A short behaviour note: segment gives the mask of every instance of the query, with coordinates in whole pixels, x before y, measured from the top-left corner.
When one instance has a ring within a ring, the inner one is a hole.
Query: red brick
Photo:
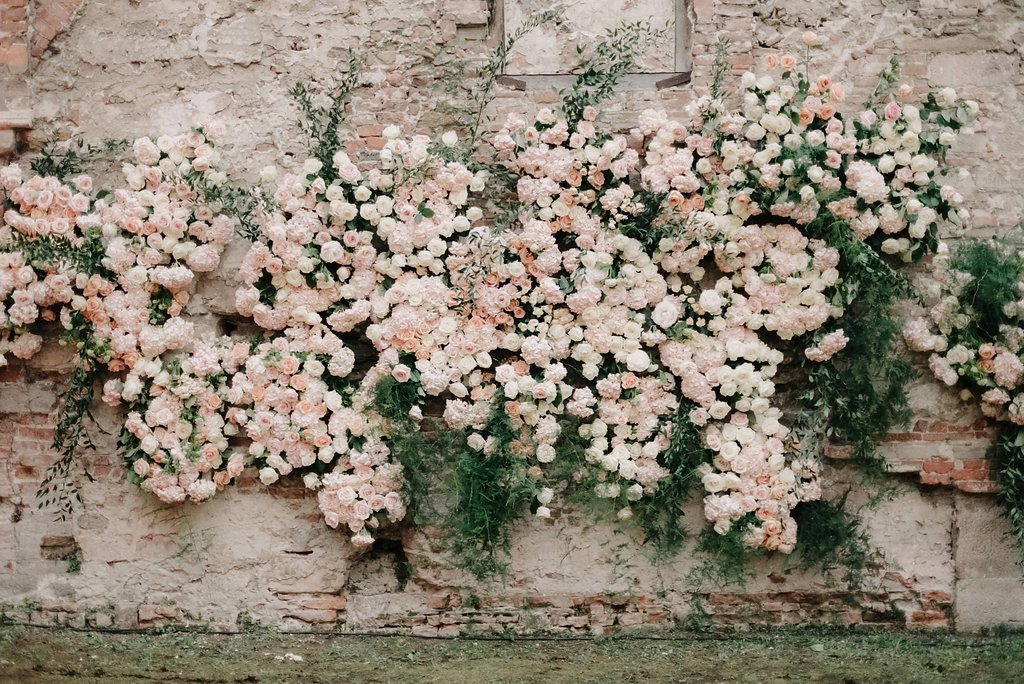
[[[33,438],[45,441],[53,441],[54,431],[52,428],[45,428],[28,426],[18,427],[15,433],[17,438]]]
[[[988,459],[982,458],[980,459],[966,459],[961,461],[960,464],[961,469],[966,470],[977,470],[988,471],[991,465],[991,461]]]
[[[356,135],[362,138],[370,138],[383,136],[384,126],[380,124],[371,124],[367,125],[362,125],[356,128]]]
[[[332,610],[337,611],[344,610],[347,604],[347,598],[342,596],[324,596],[305,599],[301,601],[302,608],[317,610]]]
[[[884,441],[898,442],[911,441],[920,441],[922,437],[920,433],[891,433],[883,437]]]
[[[947,474],[932,473],[926,472],[922,472],[920,476],[920,483],[928,485],[949,484],[951,480],[950,476]]]
[[[920,610],[911,613],[910,620],[911,625],[915,626],[931,628],[937,628],[948,627],[949,623],[948,615],[944,611],[930,610]]]
[[[954,470],[954,463],[949,460],[938,458],[932,458],[925,461],[922,466],[922,471],[928,473],[948,473]]]

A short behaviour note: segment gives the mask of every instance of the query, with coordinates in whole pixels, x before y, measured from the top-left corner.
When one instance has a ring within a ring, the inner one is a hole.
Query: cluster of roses
[[[444,375],[437,393],[447,390],[457,363],[439,360],[459,325],[447,307],[455,302],[452,291],[437,274],[449,271],[444,258],[453,241],[483,214],[466,206],[470,189],[482,190],[483,176],[469,172],[464,165],[443,161],[425,136],[402,140],[391,127],[376,167],[363,173],[344,152],[336,153],[328,170],[315,160],[306,161],[301,174],[282,177],[274,194],[274,207],[261,215],[262,239],[252,245],[241,266],[235,307],[264,331],[263,341],[249,345],[227,338],[203,342],[190,354],[164,368],[144,369],[124,383],[112,383],[111,392],[130,402],[133,417],[123,439],[142,484],[166,501],[207,498],[250,465],[258,468],[260,481],[268,485],[289,474],[299,475],[309,489],[319,489],[320,507],[329,526],[347,528],[358,546],[373,542],[371,530],[404,517],[402,466],[392,460],[388,444],[390,426],[372,405],[376,381],[388,375],[405,382],[422,374],[401,362],[436,364],[425,376]],[[190,426],[166,426],[159,435],[149,419],[158,396],[173,393]],[[237,433],[249,440],[248,452],[242,455],[229,439]],[[362,378],[353,375],[357,349],[365,361]],[[374,353],[358,340],[361,333],[375,344]],[[149,390],[128,396],[125,390],[142,386]],[[170,447],[152,450],[156,442]]]
[[[836,112],[846,90],[826,76],[811,82],[793,71],[794,58],[769,56],[767,64],[784,70],[780,77],[743,75],[740,108],[728,111],[719,100],[700,98],[687,109],[688,120],[677,122],[658,112],[644,112],[636,133],[645,139],[644,185],[665,197],[669,210],[661,218],[668,234],[659,241],[652,257],[667,276],[670,293],[651,318],[669,338],[660,345],[660,362],[678,379],[680,395],[694,404],[689,418],[704,429],[704,443],[715,457],[701,468],[706,516],[720,534],[738,526],[745,544],[789,552],[797,540],[793,506],[820,497],[817,462],[799,455],[778,406],[773,406],[774,377],[787,349],[797,349],[811,362],[825,362],[843,351],[848,339],[838,323],[850,293],[843,293],[841,253],[830,243],[835,226],[882,253],[910,260],[935,247],[939,220],[959,223],[965,216],[957,192],[936,180],[944,154],[960,129],[977,111],[976,104],[959,101],[951,90],[929,95],[919,108],[900,99],[912,94],[908,86],[849,121]]]
[[[978,398],[983,415],[994,419],[1024,426],[1024,364],[1020,357],[1024,347],[1024,282],[1014,282],[1006,300],[997,311],[985,311],[992,304],[977,296],[978,274],[962,270],[943,242],[933,263],[933,291],[935,302],[925,315],[909,321],[902,331],[908,347],[915,351],[929,354],[929,368],[938,380],[951,387],[961,384],[963,399]],[[986,255],[994,260],[985,269],[1006,269],[995,277],[1002,279],[1019,273],[1024,256],[1018,248],[1005,245],[1001,254],[994,251]],[[968,242],[961,250],[972,248]]]
[[[166,351],[184,349],[192,339],[192,326],[181,317],[195,274],[216,270],[225,244],[233,237],[234,220],[213,210],[195,189],[198,181],[214,186],[226,180],[223,174],[212,170],[218,155],[203,131],[197,130],[181,136],[136,140],[134,147],[135,163],[123,166],[126,187],[110,192],[95,193],[91,177],[81,174],[68,186],[52,176],[32,176],[26,180],[17,165],[0,170],[0,186],[6,195],[5,210],[0,228],[0,265],[0,365],[7,351],[25,360],[41,349],[42,338],[28,330],[32,322],[59,320],[72,339],[91,338],[90,352],[112,372],[130,369],[141,359],[156,359]]]
[[[54,177],[34,176],[26,180],[20,168],[14,165],[0,169],[0,189],[6,196],[3,215],[0,221],[0,367],[7,364],[6,354],[11,354],[20,359],[29,359],[41,349],[43,338],[32,331],[32,326],[39,321],[55,321],[61,309],[72,301],[76,281],[74,272],[63,264],[31,262],[31,258],[22,247],[24,243],[53,237],[67,242],[70,247],[81,246],[83,233],[96,223],[94,217],[88,214],[93,200],[87,193],[91,190],[91,178],[84,176],[78,177],[73,185],[66,185]]]

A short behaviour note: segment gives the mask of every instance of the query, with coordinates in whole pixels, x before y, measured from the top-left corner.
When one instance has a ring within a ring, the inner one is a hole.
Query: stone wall
[[[88,454],[76,516],[62,523],[35,508],[34,493],[54,455],[49,449],[56,403],[70,362],[67,352],[53,346],[30,363],[0,370],[0,599],[9,618],[37,623],[132,627],[183,621],[233,629],[251,620],[292,629],[387,630],[446,636],[486,629],[526,632],[547,629],[601,632],[647,625],[667,626],[699,618],[715,624],[830,622],[971,628],[1024,621],[1024,593],[1005,522],[999,518],[985,453],[994,429],[925,373],[910,389],[916,417],[909,431],[889,436],[883,448],[902,494],[869,514],[869,531],[878,550],[860,591],[788,569],[783,558],[765,559],[744,588],[695,585],[687,579],[695,562],[686,556],[656,564],[648,558],[635,530],[596,522],[583,513],[563,512],[553,521],[525,520],[517,529],[508,579],[482,585],[449,567],[431,529],[402,528],[362,555],[322,523],[313,498],[298,487],[264,488],[252,477],[205,505],[165,508],[127,483],[113,445],[117,417],[97,408],[96,452]],[[234,142],[224,147],[235,177],[250,178],[266,163],[286,164],[302,151],[287,90],[296,80],[330,81],[352,47],[366,51],[368,83],[351,98],[352,152],[379,146],[383,123],[428,127],[438,124],[436,75],[447,63],[483,54],[495,41],[493,4],[483,0],[255,1],[0,0],[0,157],[34,148],[58,126],[94,139],[177,131],[206,116],[225,122]],[[1017,130],[1024,117],[1024,5],[1007,0],[693,0],[687,5],[691,82],[658,90],[645,76],[629,78],[605,117],[613,125],[626,125],[635,111],[654,104],[674,111],[707,86],[715,41],[727,37],[735,70],[747,69],[769,50],[796,50],[803,30],[816,30],[826,46],[812,55],[812,67],[855,85],[850,101],[860,101],[893,53],[903,58],[905,78],[919,88],[953,86],[983,107],[977,135],[960,142],[953,159],[972,174],[959,182],[979,233],[1012,226],[1021,218],[1024,196],[1016,190],[1024,163],[1024,139]],[[501,86],[491,109],[497,117],[555,102],[558,80],[520,77]],[[230,261],[195,299],[191,313],[213,330],[219,317],[232,315],[233,265]],[[861,490],[838,448],[831,450],[828,491]],[[685,518],[698,529],[702,515],[695,504]],[[245,245],[231,248],[236,264]]]

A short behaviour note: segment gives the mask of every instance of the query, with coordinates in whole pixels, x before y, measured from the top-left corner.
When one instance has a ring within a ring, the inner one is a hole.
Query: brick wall
[[[27,78],[29,63],[29,48],[28,41],[29,31],[28,0],[0,0],[0,158],[13,152],[17,145],[17,130],[31,125],[31,112]]]
[[[47,446],[68,353],[50,347],[30,365],[0,370],[0,601],[9,617],[39,623],[132,627],[198,621],[229,630],[251,619],[287,628],[396,631],[439,636],[485,630],[603,632],[684,622],[702,612],[711,624],[828,622],[963,627],[1024,622],[1024,590],[995,500],[986,453],[994,428],[924,372],[909,388],[915,416],[911,427],[882,444],[894,482],[905,492],[868,515],[869,531],[877,548],[862,589],[853,594],[787,567],[784,558],[760,560],[744,589],[689,584],[693,560],[685,556],[658,565],[645,556],[636,532],[568,510],[552,521],[527,520],[516,530],[510,579],[504,584],[480,585],[448,566],[434,530],[402,529],[362,556],[321,523],[314,500],[298,487],[263,488],[253,476],[204,506],[164,507],[127,484],[113,447],[118,417],[97,406],[96,451],[85,458],[91,480],[81,479],[83,503],[71,521],[57,522],[34,506],[34,489],[54,456]],[[237,140],[223,148],[237,175],[253,177],[260,167],[302,152],[286,90],[299,79],[328,80],[353,46],[365,46],[373,85],[353,93],[351,151],[379,147],[383,123],[428,126],[437,121],[434,75],[453,59],[480,57],[494,41],[488,2],[428,0],[318,3],[287,0],[138,3],[131,0],[0,0],[0,157],[28,147],[55,127],[70,127],[90,138],[123,137],[180,129],[207,115],[222,120]],[[1024,113],[1024,9],[997,0],[767,0],[691,0],[692,83],[656,90],[644,78],[628,78],[605,116],[612,126],[626,126],[636,111],[651,105],[677,110],[708,84],[715,43],[725,37],[736,72],[750,67],[769,50],[796,51],[801,32],[814,29],[825,43],[812,57],[812,68],[852,83],[851,103],[861,100],[892,53],[902,56],[905,78],[919,88],[953,86],[983,106],[979,134],[958,144],[952,159],[972,173],[958,182],[980,232],[1016,224],[1024,209],[1018,186],[1024,166],[1024,139],[1017,132]],[[233,244],[224,269],[195,298],[200,327],[214,328],[218,316],[232,314],[232,271],[246,248]],[[491,111],[498,118],[558,101],[552,86],[500,86]],[[838,447],[830,451],[828,489],[864,500],[867,494]],[[701,528],[699,501],[685,512],[688,526]]]

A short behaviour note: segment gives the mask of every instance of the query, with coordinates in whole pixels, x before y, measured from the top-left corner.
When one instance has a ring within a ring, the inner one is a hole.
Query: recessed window
[[[565,4],[563,18],[534,29],[518,42],[510,55],[505,74],[512,77],[556,76],[570,74],[579,58],[576,49],[577,44],[589,45],[597,42],[607,30],[623,23],[646,21],[656,28],[666,28],[666,36],[644,54],[635,73],[661,77],[685,74],[690,71],[689,23],[686,10],[687,0],[576,0]],[[502,38],[511,34],[533,14],[551,7],[551,3],[543,0],[497,0],[492,28],[497,30]]]

